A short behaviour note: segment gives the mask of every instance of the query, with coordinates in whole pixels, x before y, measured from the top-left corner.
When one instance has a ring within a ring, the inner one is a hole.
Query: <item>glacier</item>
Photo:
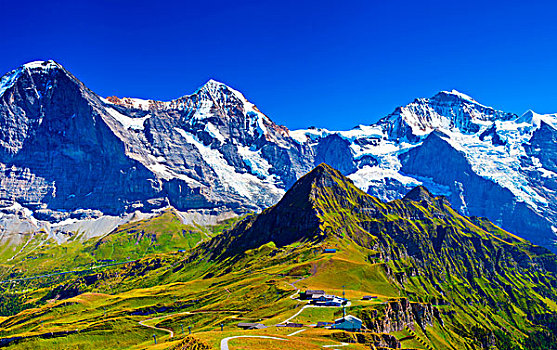
[[[429,98],[418,98],[376,122],[342,131],[314,128],[291,130],[275,123],[240,92],[221,82],[210,80],[193,93],[168,101],[98,96],[63,67],[52,61],[39,61],[24,65],[0,78],[0,209],[18,205],[29,211],[34,218],[53,224],[76,217],[79,210],[92,210],[107,216],[126,216],[137,211],[147,213],[169,206],[185,212],[213,210],[241,214],[261,210],[274,204],[296,180],[323,161],[337,168],[363,190],[384,200],[398,200],[414,186],[423,185],[436,194],[445,195],[456,209],[467,215],[487,217],[505,229],[553,249],[557,224],[557,114],[540,115],[530,110],[520,116],[489,107],[458,91],[442,91]]]

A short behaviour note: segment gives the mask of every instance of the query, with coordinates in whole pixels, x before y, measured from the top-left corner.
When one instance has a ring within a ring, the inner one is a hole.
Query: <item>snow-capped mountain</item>
[[[547,246],[552,243],[557,219],[555,199],[557,165],[555,149],[557,117],[528,112],[521,117],[485,106],[457,91],[441,92],[430,99],[418,99],[372,125],[361,125],[349,131],[332,131],[315,128],[291,131],[274,123],[239,92],[212,79],[192,94],[167,102],[131,98],[101,97],[91,91],[60,65],[52,61],[28,63],[0,78],[0,203],[11,216],[17,206],[21,215],[36,220],[58,222],[141,211],[148,212],[170,205],[180,210],[200,209],[246,211],[257,210],[274,204],[295,181],[321,162],[328,163],[350,177],[360,188],[385,200],[400,198],[413,186],[424,185],[436,194],[445,194],[456,208],[469,215],[486,216],[510,231]]]
[[[468,96],[456,91],[444,91],[428,99],[417,99],[406,106],[397,108],[393,113],[371,126],[361,125],[349,131],[331,131],[323,129],[296,130],[290,133],[301,143],[306,142],[316,148],[334,136],[347,141],[356,169],[347,174],[360,188],[384,200],[400,199],[402,194],[417,185],[424,185],[436,193],[446,195],[454,206],[467,215],[486,216],[504,228],[545,246],[552,246],[557,223],[555,195],[557,175],[555,165],[556,151],[557,115],[539,115],[529,111],[521,117],[484,106]]]
[[[2,170],[2,198],[33,209],[38,217],[55,220],[70,218],[72,211],[82,208],[99,210],[104,213],[117,214],[133,210],[150,210],[170,204],[180,209],[207,208],[226,206],[239,210],[253,210],[273,204],[293,181],[311,169],[310,149],[295,142],[288,136],[288,130],[275,124],[239,93],[223,84],[211,80],[194,93],[169,102],[147,101],[136,99],[101,98],[92,92],[62,67],[53,61],[29,63],[2,77],[0,92],[0,159]]]

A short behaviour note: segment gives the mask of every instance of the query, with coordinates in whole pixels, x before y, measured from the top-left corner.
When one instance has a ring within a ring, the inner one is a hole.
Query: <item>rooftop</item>
[[[351,315],[346,315],[348,316],[345,316],[335,320],[335,324],[340,323],[345,321],[352,322],[357,322],[362,323],[362,320],[356,317]]]

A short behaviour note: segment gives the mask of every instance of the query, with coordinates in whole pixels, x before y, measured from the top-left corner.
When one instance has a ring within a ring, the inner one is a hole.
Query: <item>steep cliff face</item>
[[[70,74],[54,62],[35,63],[22,67],[12,85],[6,88],[1,97],[0,122],[2,131],[0,135],[2,170],[0,174],[4,198],[16,201],[33,209],[46,207],[65,210],[75,210],[79,208],[101,209],[109,213],[119,213],[129,204],[147,194],[152,196],[157,192],[155,177],[140,163],[125,156],[125,145],[111,130],[105,116],[106,112],[99,98],[85,87]]]
[[[69,217],[66,213],[82,208],[99,210],[106,214],[117,214],[137,210],[147,211],[170,205],[182,210],[202,208],[227,208],[240,212],[255,210],[275,203],[286,187],[311,168],[313,161],[313,152],[309,147],[293,141],[286,128],[276,125],[238,92],[220,83],[211,80],[193,94],[168,102],[111,97],[104,100],[92,92],[61,66],[52,61],[29,63],[3,77],[1,83],[0,108],[0,196],[11,203],[16,202],[34,211],[43,219],[58,221]]]
[[[318,164],[325,163],[331,166],[345,174],[352,174],[356,169],[350,148],[350,143],[346,140],[335,134],[332,134],[322,139],[316,146],[316,151],[315,162]],[[373,158],[361,161],[364,163],[371,164],[374,164]]]
[[[380,350],[401,349],[401,343],[396,336],[390,334],[380,333],[357,333],[339,332],[332,335],[336,340],[345,343],[354,343],[365,344],[365,346],[373,349]]]
[[[81,209],[98,210],[108,215],[139,210],[146,212],[170,205],[180,210],[218,208],[237,212],[256,211],[276,203],[284,192],[303,175],[321,162],[331,164],[350,177],[359,188],[386,201],[400,198],[413,187],[424,184],[434,193],[447,196],[454,207],[464,214],[486,216],[506,229],[551,248],[557,225],[557,166],[553,156],[557,123],[557,115],[539,115],[530,111],[520,117],[485,106],[457,91],[440,92],[431,98],[419,98],[372,125],[361,125],[347,132],[313,128],[293,131],[276,124],[239,92],[212,79],[192,94],[168,102],[131,98],[99,97],[53,60],[26,64],[0,78],[0,199],[40,212],[40,218],[56,221],[71,216],[71,212]]]
[[[424,328],[428,326],[432,326],[435,322],[443,323],[441,315],[438,309],[430,304],[411,302],[404,298],[388,302],[383,307],[375,309],[366,309],[361,314],[362,321],[368,330],[377,333],[387,333],[399,331],[409,328],[413,330],[417,327]]]

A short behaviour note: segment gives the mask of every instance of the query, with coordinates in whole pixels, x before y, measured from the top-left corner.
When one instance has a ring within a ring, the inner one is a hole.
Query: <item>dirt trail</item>
[[[276,340],[287,341],[287,339],[275,337],[267,336],[254,336],[256,335],[250,336],[246,335],[242,335],[240,336],[234,336],[225,338],[221,340],[220,346],[220,350],[229,350],[228,343],[229,340],[239,338],[258,338],[271,339]]]

